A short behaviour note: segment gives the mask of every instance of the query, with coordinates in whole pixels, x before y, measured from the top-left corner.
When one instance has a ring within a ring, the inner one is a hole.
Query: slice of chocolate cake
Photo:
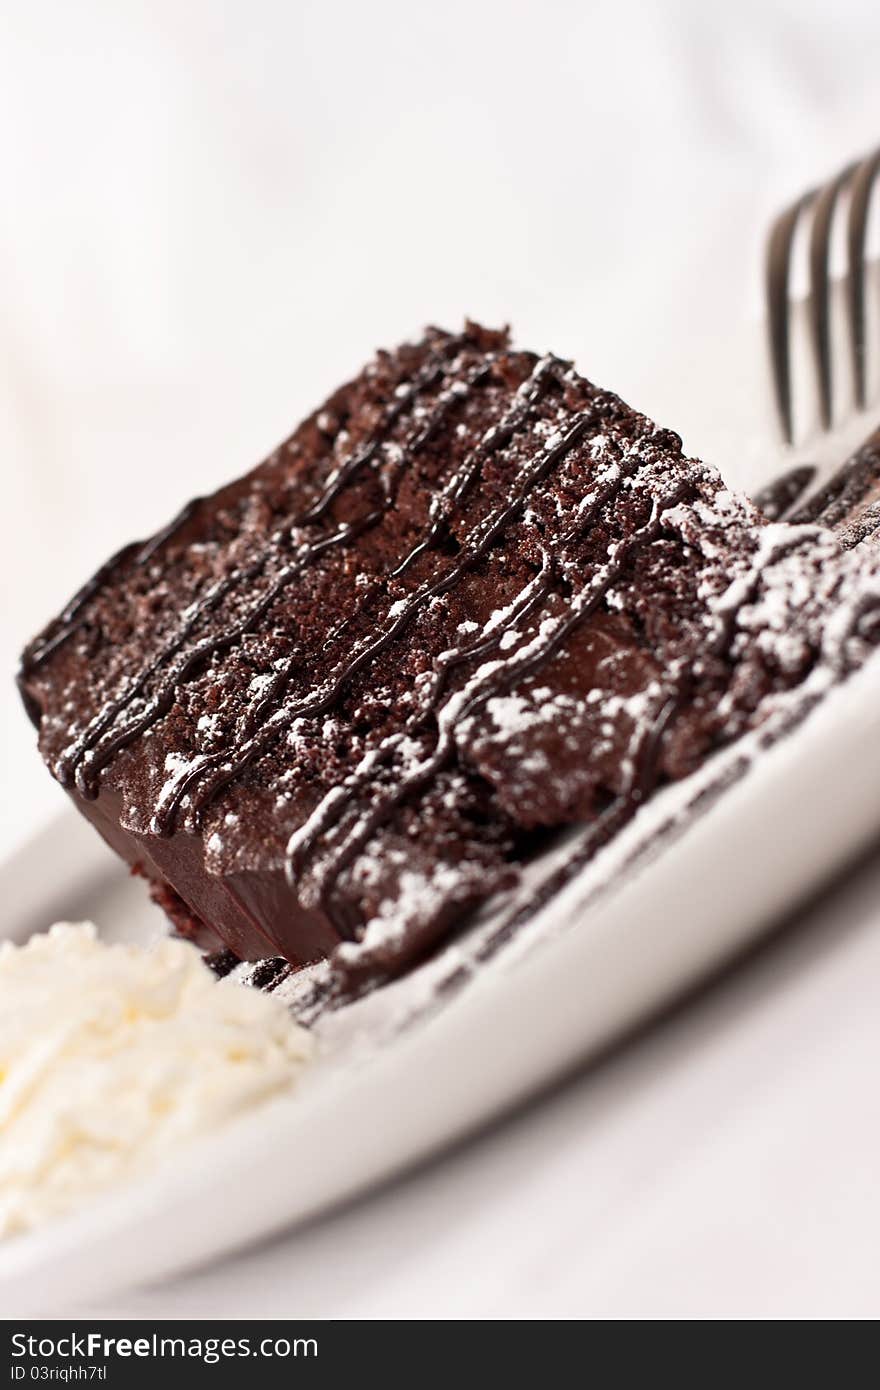
[[[872,557],[842,548],[822,527],[769,525],[748,502],[727,492],[714,470],[682,456],[681,441],[552,357],[511,350],[506,334],[468,325],[460,335],[430,329],[422,341],[379,356],[252,473],[187,507],[158,536],[117,553],[26,650],[19,679],[47,766],[109,843],[152,884],[153,895],[182,932],[245,960],[280,955],[296,965],[333,953],[350,979],[397,971],[460,927],[474,908],[515,881],[519,866],[566,825],[596,825],[592,848],[617,830],[659,785],[685,776],[718,749],[767,718],[775,700],[825,663],[837,679],[861,661],[877,638],[878,590]]]

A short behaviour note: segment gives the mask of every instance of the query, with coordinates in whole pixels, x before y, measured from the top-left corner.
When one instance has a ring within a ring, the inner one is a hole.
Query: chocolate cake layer
[[[430,329],[421,341],[380,355],[250,474],[185,508],[158,536],[115,554],[24,654],[20,682],[46,764],[109,843],[147,879],[173,922],[213,951],[307,963],[333,952],[348,976],[396,971],[460,926],[475,907],[513,882],[519,866],[561,828],[578,822],[612,834],[659,785],[688,774],[720,747],[767,718],[775,697],[805,681],[820,661],[842,675],[861,660],[877,639],[875,586],[865,583],[870,561],[816,525],[770,525],[751,504],[727,491],[713,469],[683,456],[681,441],[556,359],[512,350],[505,335],[469,324],[460,335]]]

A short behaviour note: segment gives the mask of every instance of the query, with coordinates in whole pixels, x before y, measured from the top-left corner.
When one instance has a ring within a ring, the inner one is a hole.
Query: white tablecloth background
[[[583,370],[682,432],[690,449],[719,461],[735,480],[752,481],[773,449],[759,318],[760,246],[769,214],[806,186],[880,141],[879,10],[866,0],[635,4],[544,0],[336,3],[7,0],[0,14],[0,443],[6,504],[0,633],[7,671],[19,646],[112,547],[159,524],[183,499],[250,464],[378,344],[391,344],[429,322],[512,321],[521,342],[575,356]],[[877,1315],[875,1268],[880,1222],[872,1192],[880,1149],[875,1076],[880,1037],[873,997],[880,949],[880,876],[870,867],[815,909],[808,927],[631,1052],[448,1160],[377,1198],[249,1255],[92,1313],[569,1316]],[[8,682],[0,692],[6,793],[0,806],[0,851],[10,851],[59,804]]]

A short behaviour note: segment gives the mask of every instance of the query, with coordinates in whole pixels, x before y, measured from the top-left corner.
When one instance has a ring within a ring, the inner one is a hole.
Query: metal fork
[[[833,368],[830,324],[833,283],[830,268],[831,242],[836,213],[844,193],[847,197],[845,285],[849,349],[855,406],[863,410],[867,403],[867,353],[868,331],[866,245],[871,198],[880,170],[880,149],[851,164],[826,183],[804,194],[774,221],[767,242],[766,299],[774,390],[784,440],[790,445],[796,438],[792,382],[792,343],[793,325],[791,287],[793,256],[797,230],[809,218],[808,249],[809,279],[808,317],[821,426],[826,432],[833,426]]]

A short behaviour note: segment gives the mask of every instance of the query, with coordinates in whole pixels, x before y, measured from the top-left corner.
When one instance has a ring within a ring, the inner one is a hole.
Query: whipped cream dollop
[[[172,1150],[292,1086],[312,1053],[312,1041],[279,1000],[230,980],[217,980],[191,944],[169,938],[148,947],[103,943],[92,924],[59,924],[20,947],[0,944],[0,1236],[20,1231],[66,1212],[124,1177],[144,1172]]]

